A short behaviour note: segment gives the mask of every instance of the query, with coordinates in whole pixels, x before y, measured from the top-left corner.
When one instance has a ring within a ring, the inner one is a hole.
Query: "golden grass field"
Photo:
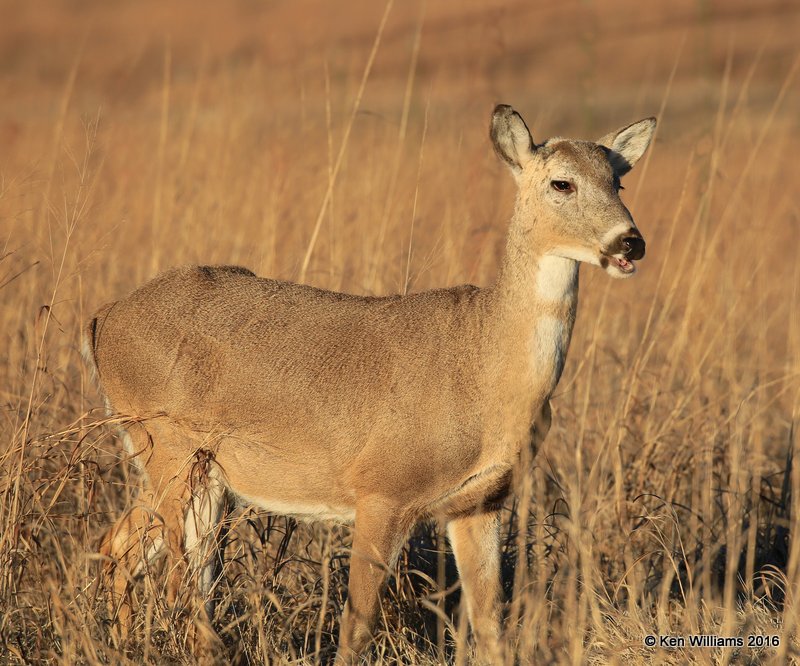
[[[80,358],[79,331],[90,312],[171,266],[196,262],[243,264],[260,274],[363,294],[386,294],[493,279],[514,197],[514,182],[493,154],[486,130],[494,103],[511,103],[524,115],[537,142],[555,134],[591,139],[647,115],[659,116],[657,141],[625,182],[624,198],[649,245],[635,280],[611,281],[597,268],[582,268],[581,301],[569,359],[555,398],[553,427],[531,473],[532,485],[504,510],[505,639],[509,664],[786,663],[800,656],[800,469],[793,465],[800,412],[800,115],[800,5],[791,1],[565,2],[303,2],[2,1],[0,11],[0,663],[194,663],[186,645],[187,621],[166,607],[158,570],[140,584],[136,631],[123,646],[111,640],[103,586],[95,587],[98,539],[134,496],[135,474],[104,420],[100,399]],[[347,580],[349,530],[239,510],[231,518],[226,577],[216,621],[234,664],[327,663],[333,654]],[[389,584],[372,659],[380,663],[464,663],[464,626],[454,565],[437,525],[419,527]],[[756,649],[648,648],[645,635],[779,636],[780,646]]]

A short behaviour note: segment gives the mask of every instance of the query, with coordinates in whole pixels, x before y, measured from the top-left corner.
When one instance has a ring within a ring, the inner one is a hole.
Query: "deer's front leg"
[[[488,664],[503,663],[499,640],[501,619],[500,614],[500,523],[499,510],[457,518],[448,523],[448,536],[455,555],[469,619],[476,642],[478,662]]]
[[[406,537],[409,526],[403,517],[400,509],[380,498],[366,498],[357,505],[348,589],[348,598],[341,621],[339,644],[335,664],[347,664],[356,662],[359,655],[370,642],[380,606],[380,597],[384,583],[395,562]]]

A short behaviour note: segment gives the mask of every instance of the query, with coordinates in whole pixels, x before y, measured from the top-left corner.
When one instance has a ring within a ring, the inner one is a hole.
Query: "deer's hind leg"
[[[195,454],[189,478],[191,493],[184,520],[184,550],[190,571],[196,581],[196,587],[202,607],[194,616],[191,641],[196,649],[207,647],[219,647],[219,639],[211,627],[215,606],[214,589],[223,567],[223,556],[221,524],[229,508],[229,496],[223,473],[210,450],[199,449]]]
[[[161,458],[156,453],[156,444],[146,429],[140,423],[131,423],[119,432],[129,456],[136,454],[134,461],[141,469],[139,494],[133,507],[123,514],[101,539],[100,552],[105,559],[101,579],[109,593],[109,615],[113,625],[115,641],[124,641],[130,631],[133,611],[133,585],[144,577],[151,566],[165,559],[170,563],[180,560],[183,518],[182,507],[186,484],[174,483],[153,485],[150,470],[152,460]]]
[[[118,638],[124,639],[129,633],[133,611],[132,585],[147,573],[149,566],[161,560],[166,571],[165,597],[169,607],[182,610],[187,606],[192,615],[188,641],[194,646],[218,646],[218,640],[209,623],[214,607],[211,595],[221,560],[219,552],[219,525],[228,507],[227,489],[222,472],[210,452],[197,448],[169,424],[150,421],[146,429],[140,424],[131,424],[123,435],[126,449],[137,455],[134,460],[142,469],[140,495],[135,505],[105,534],[100,551],[107,559],[103,574],[110,592],[110,613]],[[198,596],[189,584],[188,572],[196,578]],[[184,589],[189,599],[182,598]]]

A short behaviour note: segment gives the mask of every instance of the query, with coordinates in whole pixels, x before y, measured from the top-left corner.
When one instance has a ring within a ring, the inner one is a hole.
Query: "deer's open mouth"
[[[608,255],[604,254],[602,258],[601,264],[612,277],[624,278],[633,275],[636,271],[636,267],[634,261],[626,258],[620,255]]]
[[[622,257],[610,256],[611,261],[621,272],[626,273],[634,273],[636,269],[634,262]]]

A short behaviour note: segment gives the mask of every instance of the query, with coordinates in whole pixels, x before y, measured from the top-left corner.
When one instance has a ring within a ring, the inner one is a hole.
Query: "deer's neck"
[[[556,387],[562,373],[575,319],[578,289],[578,262],[546,253],[552,242],[539,235],[537,220],[518,208],[509,230],[507,245],[495,293],[502,352],[505,358],[506,373],[517,375],[515,380],[507,379],[517,385],[517,390],[528,392],[532,397],[547,399]]]

